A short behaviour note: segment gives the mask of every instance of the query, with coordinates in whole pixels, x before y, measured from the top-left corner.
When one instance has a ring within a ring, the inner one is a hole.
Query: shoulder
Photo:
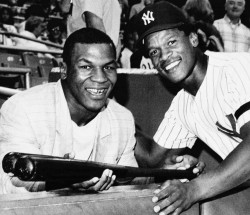
[[[249,71],[250,65],[250,53],[245,52],[241,52],[223,53],[210,52],[208,53],[207,53],[209,57],[209,65],[210,71],[211,73],[213,69],[214,76],[215,74],[225,76],[224,81],[228,81],[231,80],[231,81],[236,83],[236,82],[240,81],[241,85],[249,85],[250,79],[250,75]]]
[[[245,25],[242,23],[241,22],[241,27],[246,31],[249,33],[250,33],[250,29]]]
[[[225,21],[225,20],[226,19],[223,18],[215,20],[213,24],[216,25],[222,23],[226,22]]]
[[[205,53],[209,56],[209,64],[210,68],[212,66],[217,68],[221,68],[223,71],[234,70],[238,73],[240,72],[240,70],[245,68],[246,69],[250,67],[250,53],[244,52],[211,52],[209,51]],[[241,67],[243,68],[240,69],[240,67]],[[240,65],[242,66],[238,67]]]
[[[11,106],[20,107],[27,109],[30,109],[39,107],[46,103],[47,104],[51,101],[53,100],[55,89],[56,84],[54,83],[47,83],[49,84],[40,85],[33,87],[29,89],[16,94],[11,97],[3,104],[3,108]]]
[[[209,62],[216,62],[222,64],[227,64],[231,62],[235,62],[239,61],[240,62],[249,64],[250,62],[248,62],[250,58],[250,53],[246,52],[217,52],[207,51],[206,54],[207,55],[209,56]]]

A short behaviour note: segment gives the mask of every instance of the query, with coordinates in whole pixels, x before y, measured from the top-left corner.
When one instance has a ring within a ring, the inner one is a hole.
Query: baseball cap
[[[140,13],[136,15],[135,23],[137,31],[139,37],[137,43],[138,47],[139,46],[143,43],[143,39],[148,35],[155,32],[174,28],[179,27],[185,24],[189,23],[188,18],[187,18],[182,10],[176,6],[168,2],[164,1],[160,1],[144,8]]]

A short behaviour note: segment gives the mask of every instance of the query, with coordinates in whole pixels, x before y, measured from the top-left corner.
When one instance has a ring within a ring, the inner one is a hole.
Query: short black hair
[[[110,44],[113,49],[115,57],[116,55],[116,48],[111,38],[105,33],[97,29],[91,28],[82,28],[78,30],[69,35],[69,36],[66,40],[64,45],[62,57],[64,62],[68,65],[66,66],[70,66],[71,60],[72,52],[75,46],[75,44],[79,43],[84,44]]]

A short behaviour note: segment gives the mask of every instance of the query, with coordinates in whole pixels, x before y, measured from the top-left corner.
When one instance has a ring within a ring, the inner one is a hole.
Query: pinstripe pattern
[[[239,143],[240,139],[233,139],[219,131],[216,125],[217,121],[225,127],[232,130],[232,127],[226,115],[234,114],[237,109],[245,103],[250,101],[250,54],[246,53],[217,53],[207,52],[209,59],[209,63],[206,76],[195,97],[183,90],[180,91],[173,100],[171,105],[157,131],[153,139],[160,145],[167,148],[192,147],[196,139],[199,138],[224,159]],[[236,128],[238,132],[240,127],[250,120],[250,111],[246,111],[236,122]]]
[[[220,33],[223,39],[224,43],[224,48],[226,52],[250,52],[250,29],[249,29],[244,25],[240,22],[238,25],[234,25],[231,23],[229,18],[225,15],[225,17],[214,21],[214,25]]]

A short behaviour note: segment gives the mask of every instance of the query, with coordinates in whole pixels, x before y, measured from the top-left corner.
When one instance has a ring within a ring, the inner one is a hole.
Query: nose
[[[107,81],[108,79],[105,72],[104,72],[102,68],[96,68],[95,70],[94,68],[93,74],[91,78],[92,81],[98,82],[102,83]]]
[[[172,55],[172,51],[166,48],[163,48],[161,51],[161,56],[160,57],[161,61],[165,61],[166,60]]]

